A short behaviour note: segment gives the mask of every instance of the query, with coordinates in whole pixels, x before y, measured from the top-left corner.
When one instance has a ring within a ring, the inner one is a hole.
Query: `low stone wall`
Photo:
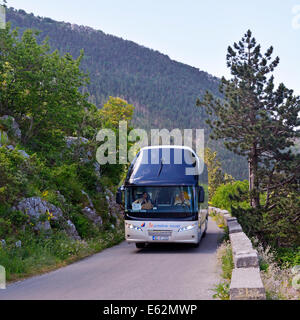
[[[231,216],[227,210],[222,210],[218,208],[209,207],[209,212],[214,212],[223,216],[225,224],[228,226],[230,240],[232,248],[234,267],[232,274],[230,288],[230,300],[266,300],[266,295],[265,290],[260,275],[259,265],[257,251],[253,248],[250,240],[243,231],[241,226],[238,222],[236,218]]]

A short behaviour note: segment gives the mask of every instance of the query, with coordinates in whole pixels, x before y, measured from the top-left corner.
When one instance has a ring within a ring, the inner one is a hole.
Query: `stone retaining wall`
[[[225,223],[228,227],[230,240],[232,248],[234,267],[232,274],[230,288],[230,300],[266,300],[266,294],[260,275],[258,256],[257,251],[253,248],[250,240],[243,231],[241,226],[238,222],[236,218],[231,216],[227,210],[223,210],[209,206],[209,212],[215,212],[222,215]]]

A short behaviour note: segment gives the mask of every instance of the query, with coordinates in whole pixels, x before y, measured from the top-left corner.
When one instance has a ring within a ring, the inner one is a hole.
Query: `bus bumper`
[[[195,244],[199,242],[200,238],[200,227],[198,221],[178,222],[169,222],[153,221],[149,222],[133,221],[129,220],[125,222],[125,238],[128,243],[186,243]]]

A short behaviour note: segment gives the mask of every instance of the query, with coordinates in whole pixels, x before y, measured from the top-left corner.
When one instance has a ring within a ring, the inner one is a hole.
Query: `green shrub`
[[[13,229],[12,224],[10,220],[7,220],[1,217],[0,218],[0,238],[3,239],[8,235],[12,233]]]
[[[77,175],[77,164],[64,164],[61,166],[53,168],[51,173],[53,182],[56,186],[57,191],[58,190],[73,203],[78,203],[82,196],[81,192],[82,188]]]
[[[78,179],[81,183],[83,185],[83,189],[86,190],[94,190],[96,185],[97,179],[94,168],[92,163],[79,163],[77,167],[77,173]]]
[[[281,206],[275,207],[270,210],[266,210],[263,208],[249,208],[251,209],[236,208],[232,207],[232,215],[236,217],[241,225],[245,233],[250,237],[257,237],[262,242],[264,246],[269,245],[275,248],[292,248],[300,246],[300,241],[299,232],[300,222],[298,218],[297,220],[298,210],[295,205],[296,201],[294,198],[293,204],[289,207]],[[291,199],[283,199],[287,201]]]
[[[10,151],[4,147],[0,147],[0,202],[7,204],[13,204],[15,200],[21,197],[26,194],[27,186],[29,182],[27,177],[28,165],[23,157],[16,151]]]
[[[80,211],[76,211],[71,213],[71,219],[75,226],[80,236],[81,237],[86,239],[87,238],[91,238],[96,236],[99,235],[100,230],[98,229],[100,228],[95,227],[91,221],[83,215]]]
[[[275,257],[278,262],[282,265],[287,265],[291,267],[295,266],[300,265],[300,247],[296,247],[294,248],[278,248],[275,252]]]
[[[249,186],[247,179],[243,181],[236,181],[231,183],[225,184],[220,185],[215,192],[214,196],[212,197],[211,202],[212,206],[216,207],[230,211],[232,206],[235,207],[250,208],[247,198]]]

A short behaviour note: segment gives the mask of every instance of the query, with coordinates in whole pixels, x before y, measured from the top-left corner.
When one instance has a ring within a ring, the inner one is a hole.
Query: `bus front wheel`
[[[145,248],[145,245],[147,244],[143,243],[136,243],[135,246],[136,244],[136,248],[140,249]]]

